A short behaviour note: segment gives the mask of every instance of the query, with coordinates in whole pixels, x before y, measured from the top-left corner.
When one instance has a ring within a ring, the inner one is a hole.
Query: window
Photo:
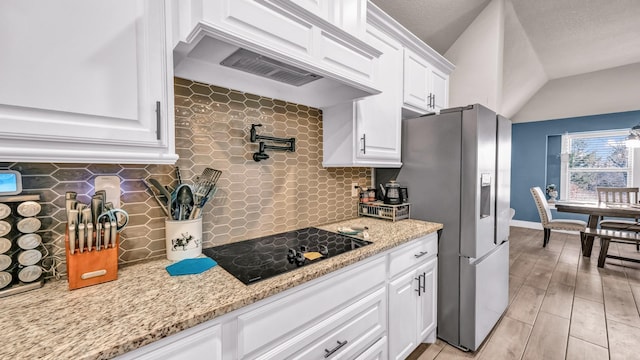
[[[609,187],[631,187],[633,182],[633,151],[625,144],[625,140],[629,133],[629,129],[623,130],[589,132],[565,134],[562,138],[562,151],[561,194],[561,199],[580,201],[597,201],[596,186]]]

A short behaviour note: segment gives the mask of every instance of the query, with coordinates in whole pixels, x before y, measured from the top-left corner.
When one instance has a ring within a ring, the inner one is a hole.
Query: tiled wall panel
[[[352,181],[364,186],[370,183],[371,174],[369,168],[322,168],[322,113],[317,109],[177,78],[175,83],[176,150],[180,156],[179,165],[184,182],[190,182],[207,166],[223,171],[215,197],[203,210],[203,229],[204,247],[212,246],[355,217],[357,200],[350,197]],[[25,192],[40,192],[43,198],[42,220],[45,240],[53,252],[64,259],[63,247],[65,226],[64,195],[65,191],[76,191],[80,200],[87,203],[93,193],[94,178],[99,175],[118,175],[121,179],[123,208],[130,213],[130,223],[123,233],[119,258],[122,265],[165,256],[164,215],[141,180],[153,177],[170,186],[175,187],[174,167],[165,165],[71,164],[31,163],[0,163],[0,167],[18,170],[22,173]],[[256,163],[252,157],[259,144],[249,142],[249,130],[254,123],[264,124],[257,133],[278,137],[296,137],[296,153],[269,151],[270,159]]]

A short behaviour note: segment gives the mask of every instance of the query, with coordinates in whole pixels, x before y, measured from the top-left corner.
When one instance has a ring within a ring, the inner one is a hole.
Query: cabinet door
[[[435,330],[437,319],[437,259],[434,259],[418,267],[416,271],[416,277],[420,277],[424,285],[424,292],[422,292],[418,298],[417,315],[418,322],[417,327],[417,342],[419,343],[424,341],[431,332]]]
[[[426,60],[408,49],[404,49],[404,87],[403,91],[404,97],[404,104],[415,111],[424,113],[428,111],[430,107],[430,92],[428,80],[431,67]]]
[[[80,162],[173,162],[177,157],[172,154],[166,158],[173,134],[173,102],[168,96],[173,83],[172,72],[166,68],[171,54],[166,45],[165,2],[148,0],[81,1],[63,0],[52,2],[8,0],[0,2],[0,41],[3,51],[0,62],[0,121],[5,125],[0,128],[0,160]]]
[[[431,110],[438,112],[442,109],[448,107],[448,76],[443,73],[435,68],[431,68],[430,73],[430,91],[433,97],[431,104],[432,104]]]
[[[388,313],[389,325],[389,359],[404,359],[418,346],[416,332],[417,334],[417,318],[418,280],[416,277],[416,271],[412,270],[400,276],[389,283],[389,309]]]
[[[355,108],[357,142],[356,146],[358,150],[355,155],[358,162],[377,160],[400,162],[401,112],[401,101],[400,94],[402,90],[401,84],[402,74],[402,45],[387,35],[371,27],[367,31],[367,40],[370,44],[383,52],[379,59],[379,67],[376,73],[376,84],[383,92],[377,95],[371,96],[357,102]]]

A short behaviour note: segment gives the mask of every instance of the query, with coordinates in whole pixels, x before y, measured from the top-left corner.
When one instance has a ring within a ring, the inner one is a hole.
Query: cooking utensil
[[[145,179],[142,180],[145,185],[151,192],[154,198],[165,214],[169,217],[171,217],[171,215],[168,209],[166,204],[171,200],[167,199],[163,202],[159,197],[157,193],[153,190],[151,186]],[[165,196],[161,194],[163,197]]]
[[[75,192],[69,191],[65,193],[65,199],[68,200],[75,200],[77,197],[77,193]]]
[[[201,198],[199,202],[196,202],[196,205],[190,215],[189,219],[195,219],[201,216],[201,211],[204,206],[215,194],[217,190],[217,188],[213,186],[212,186],[209,191],[205,196]]]
[[[172,201],[172,197],[171,192],[168,191],[157,179],[153,178],[149,178],[148,180],[159,192],[159,193],[163,195],[167,200],[166,204],[168,209],[171,209]]]
[[[177,183],[176,187],[182,184],[182,182],[180,170],[178,166],[176,166],[175,169],[175,174],[177,181]]]
[[[190,186],[186,184],[183,184],[178,187],[174,193],[176,194],[173,207],[175,212],[174,214],[175,220],[184,220],[188,218],[187,211],[189,211],[193,208],[194,202],[193,192]]]

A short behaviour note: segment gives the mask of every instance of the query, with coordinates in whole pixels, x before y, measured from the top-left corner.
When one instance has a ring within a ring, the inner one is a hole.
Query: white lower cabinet
[[[427,338],[434,340],[436,325],[437,237],[435,233],[412,241],[398,248],[362,261],[210,321],[168,337],[119,357],[118,359],[212,359],[216,360],[273,359],[345,359],[370,360],[403,359]]]
[[[406,254],[410,254],[412,259],[420,261],[409,269],[392,278],[388,285],[389,299],[389,359],[405,359],[420,343],[433,336],[436,329],[437,313],[437,259],[434,254],[422,249],[437,245],[437,238],[427,237],[421,242],[410,244],[398,250],[391,254],[391,264],[402,262],[402,264],[411,264]]]

